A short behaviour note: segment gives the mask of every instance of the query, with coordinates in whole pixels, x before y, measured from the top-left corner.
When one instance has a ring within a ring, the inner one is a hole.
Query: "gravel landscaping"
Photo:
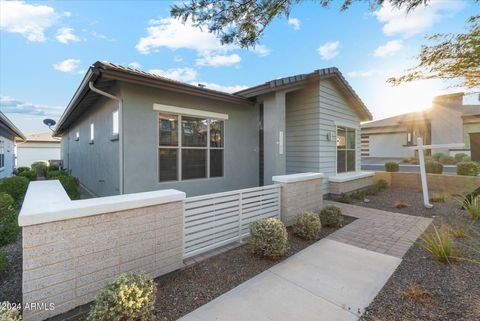
[[[367,321],[397,321],[429,320],[433,321],[472,320],[480,320],[480,264],[463,261],[459,261],[449,265],[439,262],[418,245],[414,244],[403,258],[403,261],[377,296],[367,309],[360,320]],[[434,223],[438,226],[443,223],[447,223],[455,227],[467,227],[472,223],[453,196],[447,195],[445,202],[434,203],[434,209],[424,209],[422,195],[419,191],[402,188],[389,188],[375,196],[369,196],[369,203],[358,202],[354,204],[363,206],[412,215],[434,218]],[[480,221],[470,227],[477,232],[469,232],[470,238],[455,238],[455,244],[460,256],[472,258],[480,261],[480,253],[471,249],[471,246],[480,246]],[[399,209],[393,207],[394,202],[405,202],[411,206]]]
[[[21,234],[19,234],[16,242],[0,247],[0,250],[6,251],[8,262],[6,269],[2,272],[0,272],[0,302],[4,301],[8,301],[12,303],[22,303],[22,243]]]

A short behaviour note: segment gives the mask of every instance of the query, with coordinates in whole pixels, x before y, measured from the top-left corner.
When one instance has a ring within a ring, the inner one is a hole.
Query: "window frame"
[[[157,137],[157,183],[160,184],[187,181],[221,179],[225,177],[225,170],[226,120],[228,119],[228,115],[209,112],[178,107],[154,104],[154,110],[156,111],[157,127],[156,133]],[[184,117],[203,119],[207,119],[207,143],[205,147],[191,146],[183,146],[182,118]],[[206,164],[205,177],[185,179],[182,176],[182,151],[187,149],[205,150],[206,154]],[[177,116],[177,133],[178,141],[176,146],[160,145],[160,114],[165,114]],[[177,169],[177,179],[173,180],[160,181],[160,149],[173,149],[177,150],[177,157],[176,161]],[[210,126],[212,121],[223,121],[223,131],[222,135],[223,143],[223,147],[210,147]],[[222,150],[222,175],[211,177],[210,165],[211,155],[210,150]]]
[[[2,172],[5,168],[5,159],[6,149],[5,147],[6,145],[4,137],[1,137],[0,135],[0,170],[2,170]]]
[[[94,133],[95,131],[94,124],[92,121],[90,124],[90,144],[93,144],[94,142]]]
[[[335,141],[335,166],[336,174],[345,174],[355,172],[357,171],[357,138],[358,140],[357,133],[357,127],[351,125],[341,124],[336,124]],[[337,145],[338,135],[338,131],[339,127],[345,129],[345,148],[339,150],[341,151],[345,151],[345,171],[341,172],[338,171],[338,153],[339,149]],[[353,148],[347,148],[347,134],[348,130],[353,130],[355,139]],[[349,171],[348,168],[348,159],[347,152],[352,150],[354,153],[354,169]]]
[[[120,125],[119,110],[118,109],[114,109],[112,113],[112,136],[118,136],[119,134],[120,129]]]

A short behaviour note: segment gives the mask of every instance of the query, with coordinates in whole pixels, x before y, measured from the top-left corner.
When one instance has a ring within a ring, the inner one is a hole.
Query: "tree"
[[[422,79],[433,79],[435,78],[448,80],[453,79],[463,79],[456,85],[470,89],[480,86],[480,15],[470,17],[468,21],[469,27],[467,33],[453,34],[435,34],[426,39],[436,43],[432,45],[423,45],[417,58],[419,62],[417,66],[406,71],[406,74],[396,78],[391,78],[386,80],[394,85]]]
[[[181,19],[185,22],[190,19],[194,26],[208,28],[208,31],[217,35],[223,44],[234,44],[244,48],[252,47],[256,44],[263,34],[266,27],[271,23],[274,18],[283,16],[288,17],[293,6],[301,3],[305,0],[190,0],[186,0],[181,4],[174,4],[171,8],[171,16]],[[397,7],[404,7],[408,10],[411,10],[422,4],[427,5],[430,0],[390,0],[391,4]],[[363,2],[367,1],[372,8],[380,6],[387,0],[342,0],[341,11],[347,10],[354,2]],[[325,8],[336,0],[317,0],[321,7]]]

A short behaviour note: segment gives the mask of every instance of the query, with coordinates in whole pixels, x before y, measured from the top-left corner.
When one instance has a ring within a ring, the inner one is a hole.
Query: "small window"
[[[4,140],[0,140],[0,168],[4,168],[5,166],[5,142]]]
[[[75,140],[78,141],[80,136],[79,131],[77,131],[75,135]]]
[[[90,126],[90,141],[93,142],[94,140],[94,123],[91,123]]]
[[[337,127],[337,173],[351,172],[356,170],[356,138],[355,129],[351,128],[343,127]]]
[[[112,134],[114,135],[118,135],[119,133],[119,115],[118,110],[115,110],[112,114]]]

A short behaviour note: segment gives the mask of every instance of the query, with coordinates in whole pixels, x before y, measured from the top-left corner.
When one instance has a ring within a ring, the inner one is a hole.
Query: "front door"
[[[471,155],[471,159],[475,161],[480,161],[480,133],[471,133],[469,134],[470,138]]]

